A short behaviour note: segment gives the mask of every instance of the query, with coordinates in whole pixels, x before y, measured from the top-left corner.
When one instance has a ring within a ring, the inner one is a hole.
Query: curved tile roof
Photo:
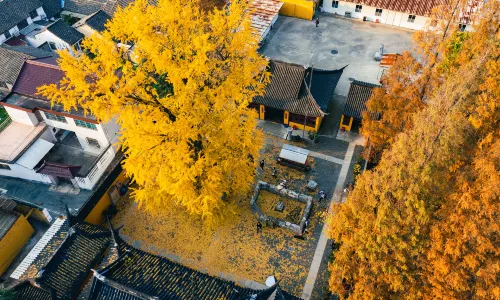
[[[303,66],[295,64],[287,63],[275,60],[271,60],[269,64],[269,70],[271,73],[271,80],[265,90],[265,95],[254,97],[253,102],[277,109],[281,110],[285,110],[295,114],[304,115],[311,117],[323,117],[329,101],[332,99],[333,93],[343,71],[343,68],[339,70],[313,70],[312,81],[311,87],[312,91],[308,88],[311,68],[307,69]]]
[[[380,85],[354,80],[351,84],[348,94],[345,106],[343,112],[344,115],[360,119],[362,118],[362,112],[367,110],[366,103],[371,96],[374,88],[381,87]],[[372,112],[372,118],[378,118],[378,114]]]
[[[363,4],[371,6],[378,8],[386,9],[403,12],[423,16],[429,16],[433,8],[439,5],[449,4],[451,0],[351,0],[347,2],[350,2],[358,4]]]

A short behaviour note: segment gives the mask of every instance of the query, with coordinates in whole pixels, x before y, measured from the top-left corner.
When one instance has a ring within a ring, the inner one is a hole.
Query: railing
[[[78,183],[81,188],[92,189],[96,183],[100,178],[113,159],[114,157],[114,149],[110,145],[106,150],[102,152],[96,163],[88,173],[86,177],[75,177]]]
[[[0,132],[8,126],[12,121],[8,115],[5,120],[0,121]]]

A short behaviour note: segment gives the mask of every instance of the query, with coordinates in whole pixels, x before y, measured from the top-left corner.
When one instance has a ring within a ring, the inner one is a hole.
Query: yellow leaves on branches
[[[63,51],[59,62],[66,75],[58,87],[54,85],[43,87],[41,93],[67,109],[80,107],[103,122],[114,120],[121,126],[120,141],[126,156],[124,167],[140,187],[133,194],[141,207],[151,212],[169,209],[173,204],[181,206],[191,214],[201,216],[210,224],[223,218],[230,210],[232,200],[250,191],[262,138],[256,129],[255,113],[247,108],[255,95],[262,93],[268,78],[266,59],[257,53],[258,37],[251,31],[246,1],[232,2],[230,10],[213,9],[208,12],[200,9],[197,1],[162,0],[152,7],[146,0],[138,0],[124,10],[119,10],[106,25],[108,29],[83,41],[84,54],[76,58]]]

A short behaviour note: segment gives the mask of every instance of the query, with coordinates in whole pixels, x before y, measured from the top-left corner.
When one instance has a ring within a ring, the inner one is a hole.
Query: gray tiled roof
[[[20,46],[12,47],[5,45],[0,45],[0,83],[4,82],[8,84],[13,85],[24,63],[24,59],[31,59],[44,57],[48,57],[52,56],[52,53],[36,48],[28,46]]]
[[[40,288],[34,285],[29,281],[27,280],[13,287],[12,290],[15,294],[14,296],[14,300],[24,300],[28,299],[39,300],[51,300],[50,292]]]
[[[256,290],[238,285],[234,282],[200,272],[160,256],[154,255],[134,247],[123,241],[119,236],[115,234],[115,239],[121,254],[115,261],[105,267],[98,270],[94,275],[94,281],[88,297],[89,300],[98,299],[120,300],[125,299],[151,299],[155,297],[159,299],[193,299],[202,300],[223,299],[232,300],[269,299],[269,297],[278,286],[278,284],[265,290]],[[286,297],[290,294],[286,294],[279,300],[290,300],[301,299],[296,297]]]
[[[101,10],[100,10],[86,20],[85,23],[93,29],[99,32],[104,31],[106,22],[112,18],[105,12]]]
[[[273,60],[269,62],[269,70],[271,73],[271,82],[267,85],[264,96],[258,96],[253,99],[254,103],[260,104],[280,110],[285,110],[295,114],[306,115],[312,117],[323,117],[325,114],[308,87],[309,82],[306,81],[310,72],[304,66]],[[312,87],[316,92],[325,110],[328,105],[328,103],[333,95],[333,92],[344,69],[339,70],[314,70],[312,80]],[[316,72],[318,72],[318,76],[315,76]]]
[[[62,11],[61,4],[61,0],[40,0],[43,4],[43,6],[42,6],[47,17],[48,18],[52,18]]]
[[[110,235],[109,231],[88,223],[83,222],[75,225],[70,229],[66,238],[45,266],[36,281],[42,287],[48,289],[53,288],[57,295],[57,299],[71,299],[75,297],[85,281],[93,267],[98,264],[109,244],[110,239]]]
[[[17,220],[19,218],[20,214],[12,211],[8,211],[1,208],[0,209],[0,241],[4,236],[9,231],[12,226]]]
[[[64,10],[79,14],[88,15],[92,14],[96,12],[101,9],[112,17],[118,8],[118,7],[123,8],[127,7],[127,6],[132,3],[136,0],[66,0]],[[149,0],[149,4],[156,4],[157,0]]]
[[[105,5],[107,1],[87,0],[66,0],[64,6],[63,10],[71,12],[85,15],[89,15],[96,12],[100,9]]]
[[[54,34],[56,36],[70,45],[73,45],[79,41],[84,38],[84,35],[76,30],[66,23],[61,19],[60,19],[48,27],[47,26],[47,30]]]
[[[381,86],[379,85],[355,80],[351,82],[351,83],[346,102],[343,112],[344,115],[353,117],[358,119],[362,119],[362,112],[367,110],[366,103],[372,94],[374,88]],[[378,114],[372,112],[372,118],[378,118]]]
[[[34,10],[42,6],[42,2],[39,0],[5,0],[0,3],[0,34],[11,28],[15,26],[20,22],[24,20],[29,17],[29,13]]]

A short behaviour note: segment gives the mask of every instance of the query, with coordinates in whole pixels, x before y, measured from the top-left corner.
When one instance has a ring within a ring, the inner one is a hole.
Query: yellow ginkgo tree
[[[265,70],[268,61],[257,52],[258,38],[252,30],[246,1],[234,2],[226,9],[201,10],[198,1],[160,0],[153,7],[145,0],[138,0],[133,5],[118,11],[106,25],[107,30],[82,41],[83,54],[75,58],[61,51],[59,63],[66,75],[59,85],[42,86],[40,93],[69,109],[79,107],[92,114],[102,121],[115,119],[121,128],[120,135],[121,146],[125,154],[124,168],[140,187],[132,193],[140,206],[149,211],[160,212],[172,205],[180,205],[190,213],[209,221],[216,221],[230,209],[232,200],[248,192],[254,177],[256,164],[262,142],[262,135],[256,128],[256,113],[247,107],[254,96],[261,93],[270,77]]]

